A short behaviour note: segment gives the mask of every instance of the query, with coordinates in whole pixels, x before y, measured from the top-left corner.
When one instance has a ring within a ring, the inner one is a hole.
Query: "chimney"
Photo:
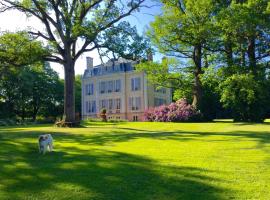
[[[92,69],[93,67],[93,58],[91,57],[86,57],[86,63],[87,69]]]

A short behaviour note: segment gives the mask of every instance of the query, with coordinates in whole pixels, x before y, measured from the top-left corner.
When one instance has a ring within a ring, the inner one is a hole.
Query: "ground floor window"
[[[133,121],[138,121],[138,116],[136,115],[133,116]]]

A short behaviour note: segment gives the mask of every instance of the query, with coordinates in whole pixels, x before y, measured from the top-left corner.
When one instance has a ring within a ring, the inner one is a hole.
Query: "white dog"
[[[53,139],[51,135],[52,134],[46,134],[44,135],[40,135],[38,139],[39,147],[39,152],[45,154],[49,147],[49,151],[52,151],[53,149]]]

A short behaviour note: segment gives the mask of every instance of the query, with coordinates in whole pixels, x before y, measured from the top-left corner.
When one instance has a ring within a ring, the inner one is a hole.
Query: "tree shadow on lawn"
[[[0,176],[4,183],[3,192],[10,199],[20,199],[20,194],[24,194],[24,198],[30,197],[40,199],[71,199],[103,199],[128,200],[137,199],[141,200],[164,199],[178,200],[179,199],[206,199],[211,200],[229,198],[224,194],[228,194],[232,192],[216,186],[221,180],[216,179],[211,177],[211,174],[216,172],[204,169],[191,167],[180,167],[164,166],[148,158],[136,155],[111,151],[99,150],[86,151],[73,147],[62,148],[57,151],[42,156],[37,153],[34,144],[27,142],[5,141],[1,147],[0,166]]]
[[[227,141],[237,140],[241,139],[242,141],[249,140],[253,140],[258,142],[258,147],[262,147],[266,144],[270,144],[270,131],[239,131],[217,132],[213,131],[211,132],[189,131],[182,130],[168,131],[155,131],[132,128],[115,127],[110,131],[102,131],[105,129],[103,128],[95,130],[99,134],[91,134],[91,127],[89,127],[89,134],[72,134],[68,133],[69,128],[66,132],[50,132],[57,141],[64,142],[76,142],[82,144],[93,145],[104,145],[116,143],[121,142],[127,142],[132,140],[141,139],[173,140],[184,142],[184,141],[201,140],[205,140],[205,137],[213,137],[219,136],[223,137],[216,140],[211,139],[211,141]],[[1,140],[19,139],[32,138],[36,138],[37,140],[39,134],[44,134],[44,131],[30,131],[26,129],[21,130],[9,131],[6,129],[0,129],[0,136]],[[9,134],[5,134],[5,131],[12,132]]]
[[[230,132],[195,132],[187,131],[159,132],[137,129],[129,129],[115,128],[112,132],[101,131],[97,134],[91,134],[91,128],[89,128],[89,134],[75,134],[56,132],[52,133],[56,141],[62,144],[69,143],[75,143],[67,147],[61,145],[56,152],[43,156],[38,154],[36,140],[39,134],[43,134],[45,131],[25,131],[20,130],[7,133],[4,131],[0,131],[1,142],[0,151],[0,180],[4,183],[3,192],[11,199],[19,199],[21,192],[25,195],[34,196],[39,199],[50,199],[42,192],[47,191],[53,191],[53,195],[59,195],[55,199],[137,199],[145,200],[152,199],[227,199],[229,194],[234,193],[217,186],[219,181],[225,181],[213,178],[215,172],[199,168],[189,167],[175,167],[162,165],[148,158],[131,154],[101,150],[83,150],[76,147],[76,143],[84,145],[103,145],[145,138],[161,140],[175,140],[180,141],[199,140],[209,136],[222,136],[221,140],[230,140],[247,139],[256,140],[261,146],[270,142],[270,131],[259,132],[238,131]],[[60,184],[72,185],[71,191]],[[31,141],[35,139],[34,143]]]
[[[270,143],[270,131],[240,131],[218,132],[206,132],[184,131],[179,130],[171,132],[172,131],[152,131],[137,129],[126,129],[122,130],[122,128],[117,128],[110,132],[99,131],[99,134],[95,134],[91,135],[91,129],[89,129],[89,134],[77,134],[74,138],[72,134],[64,133],[66,134],[60,133],[52,133],[55,137],[67,142],[69,141],[71,142],[75,141],[82,144],[87,144],[104,145],[121,142],[127,142],[132,140],[141,139],[171,140],[181,141],[182,142],[196,140],[204,140],[205,142],[205,137],[214,137],[219,136],[223,137],[216,140],[211,139],[210,141],[235,141],[240,140],[238,141],[252,140],[257,141],[259,146],[263,146]]]

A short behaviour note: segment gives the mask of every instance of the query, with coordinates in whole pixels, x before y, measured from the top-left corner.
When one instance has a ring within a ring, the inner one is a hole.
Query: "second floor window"
[[[131,90],[133,91],[137,91],[141,89],[141,81],[140,77],[136,77],[138,78],[132,78],[131,81]]]
[[[113,92],[113,87],[114,83],[113,85],[114,82],[112,81],[108,81],[107,84],[107,92],[109,93]]]
[[[101,94],[105,93],[106,87],[106,82],[103,81],[99,83],[99,87],[100,91]]]
[[[121,80],[116,80],[115,83],[115,92],[120,92],[121,90]]]
[[[161,93],[165,94],[166,92],[166,88],[162,87],[155,86],[155,92],[160,93]]]
[[[92,82],[91,84],[87,84],[86,87],[86,95],[93,95],[94,93],[94,85]]]

